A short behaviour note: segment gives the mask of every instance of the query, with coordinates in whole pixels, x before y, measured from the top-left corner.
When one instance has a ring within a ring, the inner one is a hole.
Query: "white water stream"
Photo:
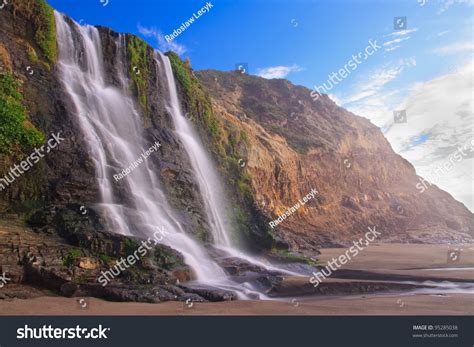
[[[198,280],[205,282],[225,277],[225,273],[206,253],[202,247],[185,232],[170,206],[148,161],[144,160],[123,182],[131,196],[127,205],[117,201],[114,191],[114,174],[129,166],[151,145],[143,143],[143,131],[139,114],[125,91],[107,84],[103,64],[102,49],[98,30],[91,26],[81,26],[76,23],[69,24],[61,13],[55,12],[59,53],[58,58],[59,73],[65,89],[73,104],[75,114],[94,163],[98,183],[102,197],[102,205],[112,230],[125,235],[150,236],[162,227],[166,233],[162,242],[181,252],[185,259],[195,272]],[[120,80],[127,80],[123,71],[118,71]]]
[[[102,200],[100,205],[111,230],[120,234],[144,237],[150,237],[158,230],[165,229],[165,234],[162,242],[183,254],[185,261],[195,272],[198,283],[236,291],[240,298],[247,298],[247,294],[258,295],[249,284],[239,284],[230,280],[222,268],[208,255],[203,246],[188,234],[171,208],[149,161],[144,160],[119,184],[128,194],[126,201],[118,197],[113,175],[128,167],[140,157],[152,144],[145,143],[140,115],[127,92],[128,81],[126,71],[124,38],[120,34],[117,45],[119,51],[116,55],[118,70],[115,77],[120,81],[121,88],[116,87],[107,82],[107,77],[104,69],[101,42],[98,30],[91,26],[81,26],[74,22],[69,22],[62,14],[55,12],[58,48],[58,70],[64,89],[71,100],[73,109],[67,111],[75,115],[94,164],[98,184]],[[224,203],[219,192],[218,178],[212,164],[188,120],[183,117],[170,64],[167,57],[157,55],[156,63],[164,69],[169,89],[168,110],[172,116],[177,133],[190,159],[205,205],[205,210],[215,245],[225,250],[229,255],[239,257],[251,262],[251,258],[232,247],[227,220],[224,213]],[[266,264],[255,262],[256,264],[269,268]]]

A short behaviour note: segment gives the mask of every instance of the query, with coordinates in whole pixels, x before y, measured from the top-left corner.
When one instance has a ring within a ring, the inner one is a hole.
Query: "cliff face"
[[[192,270],[184,264],[182,255],[169,247],[156,245],[129,270],[121,272],[106,288],[97,283],[98,276],[132,254],[140,247],[142,240],[114,234],[97,205],[101,200],[93,162],[77,119],[77,113],[60,80],[57,63],[55,23],[53,10],[42,0],[18,0],[0,10],[0,178],[9,173],[11,168],[23,162],[53,134],[61,133],[61,144],[0,190],[0,272],[5,272],[13,283],[28,283],[51,289],[62,295],[94,296],[117,301],[138,301],[155,302],[173,300],[226,300],[235,298],[233,293],[208,291],[199,292],[177,285],[194,277]],[[161,141],[159,154],[150,158],[165,191],[167,199],[176,210],[185,229],[204,241],[208,238],[208,226],[203,213],[203,204],[186,154],[173,130],[172,121],[164,105],[164,90],[166,84],[159,71],[153,68],[153,49],[136,37],[129,35],[120,35],[106,28],[98,28],[101,39],[107,83],[119,87],[117,71],[125,62],[130,84],[128,93],[140,113],[146,142]],[[117,184],[117,194],[125,204],[130,192]],[[143,72],[139,75],[134,73],[136,66]],[[13,290],[11,297],[19,295]]]
[[[272,260],[311,263],[308,258],[318,254],[319,247],[349,243],[375,224],[383,241],[422,242],[471,241],[474,234],[474,215],[448,194],[433,186],[421,195],[415,187],[418,180],[414,169],[406,160],[395,154],[381,132],[367,120],[356,116],[337,106],[325,95],[313,103],[309,90],[282,80],[267,80],[234,72],[193,71],[189,61],[183,61],[173,53],[167,53],[176,79],[183,108],[199,133],[202,141],[212,155],[227,193],[228,211],[234,231],[247,247],[263,252]],[[31,283],[52,289],[63,295],[97,296],[112,300],[157,302],[167,300],[230,300],[234,294],[219,290],[197,290],[178,284],[194,277],[179,252],[159,244],[133,268],[120,274],[106,289],[96,283],[97,276],[137,249],[141,240],[114,234],[98,207],[101,199],[93,161],[77,120],[78,115],[60,80],[57,63],[57,43],[53,10],[42,0],[18,0],[0,10],[0,179],[14,166],[23,161],[53,134],[60,133],[63,139],[58,147],[0,191],[0,272],[6,272],[14,283]],[[143,128],[144,143],[161,142],[158,154],[149,158],[167,198],[185,229],[206,245],[210,234],[203,201],[187,155],[174,130],[172,119],[165,106],[167,87],[163,74],[154,62],[153,49],[140,39],[128,34],[118,34],[107,28],[99,27],[105,75],[108,85],[122,88],[118,72],[125,68],[129,85],[125,92],[139,111]],[[235,259],[222,259],[218,251],[207,248],[229,274],[262,270]],[[312,198],[272,229],[269,223],[310,194]],[[116,184],[114,189],[119,201],[126,206],[130,193],[125,185]],[[258,283],[273,283],[264,271]],[[78,36],[77,27],[71,26],[74,36]]]
[[[416,189],[417,177],[412,165],[394,153],[379,130],[368,121],[340,108],[324,95],[314,103],[307,88],[295,86],[285,80],[267,80],[242,74],[211,71],[193,72],[188,62],[183,62],[175,54],[169,54],[180,92],[181,101],[208,148],[212,152],[227,191],[234,228],[250,246],[262,249],[288,248],[310,255],[322,246],[347,243],[366,231],[368,226],[377,225],[385,241],[429,242],[460,241],[474,235],[474,217],[467,209],[448,194],[433,186],[421,195]],[[0,73],[11,75],[17,81],[28,115],[25,124],[36,128],[46,136],[61,131],[65,139],[57,149],[19,178],[0,195],[0,213],[22,214],[39,229],[50,231],[61,227],[65,233],[78,227],[73,217],[68,219],[69,224],[59,223],[58,215],[75,213],[80,221],[83,217],[80,205],[92,210],[100,199],[93,165],[70,103],[62,88],[57,71],[54,26],[51,9],[42,5],[43,1],[18,1],[0,11]],[[151,159],[171,205],[177,210],[187,230],[204,241],[208,240],[208,226],[203,213],[203,204],[186,154],[173,131],[173,124],[163,102],[166,87],[162,75],[154,68],[152,48],[138,38],[128,34],[120,35],[107,28],[99,27],[108,84],[119,86],[116,72],[120,67],[118,56],[123,56],[130,82],[130,95],[141,112],[146,140],[152,143],[158,139],[162,144],[159,158]],[[0,176],[32,151],[34,146],[15,143],[9,151],[0,153]],[[268,224],[313,190],[318,191],[310,201],[273,229]],[[98,213],[99,222],[93,224],[97,230],[107,229]],[[118,193],[126,201],[128,192],[118,187]]]
[[[285,80],[269,80],[236,72],[201,71],[196,74],[212,98],[215,111],[226,126],[244,130],[247,134],[247,145],[241,149],[240,154],[245,163],[244,169],[251,178],[252,191],[260,210],[271,222],[315,188],[318,192],[315,197],[277,226],[271,232],[291,245],[293,249],[313,249],[322,245],[343,244],[355,239],[357,235],[366,231],[368,226],[377,226],[383,240],[409,242],[433,242],[469,240],[474,234],[474,216],[465,206],[454,199],[447,193],[433,186],[421,194],[416,188],[418,177],[412,165],[394,152],[380,130],[366,119],[357,116],[339,107],[324,94],[315,102],[310,97],[310,90],[292,84]]]
[[[75,108],[63,89],[56,65],[56,53],[52,56],[46,55],[38,40],[38,33],[45,30],[37,24],[52,20],[52,40],[56,48],[53,10],[41,1],[18,1],[0,11],[0,74],[14,80],[17,91],[22,97],[22,102],[28,117],[23,123],[27,127],[33,127],[43,134],[44,139],[48,139],[51,134],[60,132],[64,139],[60,145],[2,191],[0,195],[0,213],[18,214],[28,221],[32,215],[36,216],[35,227],[53,230],[59,224],[55,217],[63,210],[73,211],[80,217],[80,205],[92,210],[101,201],[93,163],[77,120]],[[128,66],[130,85],[130,95],[141,112],[146,142],[161,141],[160,155],[151,158],[171,204],[178,211],[187,230],[206,240],[208,227],[202,211],[202,201],[186,154],[173,131],[172,121],[164,105],[165,82],[159,72],[153,69],[153,49],[137,37],[125,34],[121,36],[107,28],[99,27],[107,79],[110,85],[120,86],[117,73],[122,59]],[[25,144],[13,142],[9,145],[3,146],[0,155],[0,178],[9,172],[11,167],[23,160],[42,144]],[[117,192],[125,202],[129,193],[118,184]],[[102,220],[97,227],[111,232]],[[143,72],[139,75],[132,72],[136,65]]]

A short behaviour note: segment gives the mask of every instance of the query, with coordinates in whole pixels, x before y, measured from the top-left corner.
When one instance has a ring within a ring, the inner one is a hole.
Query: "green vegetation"
[[[33,227],[39,227],[43,226],[47,224],[47,216],[45,212],[45,203],[41,200],[36,200],[26,199],[10,205],[9,212],[19,215],[21,220],[26,226]],[[31,183],[35,184],[36,182]]]
[[[139,243],[136,241],[132,239],[128,238],[126,238],[124,242],[124,252],[126,256],[133,254],[139,247]]]
[[[171,270],[185,265],[180,257],[176,255],[173,251],[163,247],[155,247],[154,254],[155,261],[156,261],[158,266],[166,270]]]
[[[110,264],[116,260],[115,258],[106,254],[102,253],[101,253],[98,255],[100,260],[105,264]]]
[[[14,13],[18,12],[22,12],[29,21],[33,23],[34,29],[34,38],[35,42],[40,49],[47,62],[53,64],[56,62],[57,56],[56,27],[53,7],[49,6],[45,0],[19,0],[12,3],[14,9]]]
[[[67,267],[69,267],[73,265],[82,255],[82,251],[79,249],[71,249],[63,258],[63,265]]]
[[[166,53],[170,61],[175,77],[182,88],[185,98],[186,108],[193,118],[199,117],[199,119],[203,124],[211,135],[214,141],[219,142],[221,128],[219,122],[213,112],[211,102],[203,90],[201,84],[192,73],[189,60],[183,62],[178,55],[172,52]]]
[[[35,49],[31,46],[28,44],[27,43],[28,58],[31,63],[38,63],[39,61],[39,59]]]
[[[303,263],[307,264],[311,266],[315,266],[318,265],[318,262],[304,256],[295,254],[287,250],[283,250],[275,248],[272,248],[271,253],[285,261],[291,263]]]
[[[222,120],[217,118],[213,111],[211,100],[205,92],[199,81],[192,72],[189,60],[183,61],[173,52],[165,53],[169,58],[177,83],[181,89],[186,110],[192,115],[191,119],[195,122],[203,137],[207,137],[209,141],[204,141],[219,164],[221,172],[226,179],[226,186],[230,200],[230,213],[233,217],[234,228],[239,234],[244,236],[247,242],[253,246],[258,245],[269,250],[275,243],[268,227],[264,221],[254,201],[250,177],[246,172],[246,168],[240,164],[246,161],[246,149],[248,145],[248,137],[246,132],[241,129],[226,123]],[[255,234],[256,224],[259,232]]]
[[[240,137],[243,142],[247,144],[248,140],[248,136],[246,132],[244,131],[246,130],[241,130],[240,135]]]
[[[56,34],[55,20],[54,13],[53,9],[43,0],[37,0],[37,13],[35,25],[36,25],[35,39],[38,45],[49,62],[54,63],[57,57]]]
[[[78,284],[87,284],[89,281],[88,277],[84,274],[80,274],[82,275],[75,276],[72,278],[72,282]]]
[[[206,229],[201,225],[198,225],[196,230],[195,230],[194,234],[198,240],[202,241],[204,243],[208,242],[209,240]]]
[[[146,112],[148,109],[148,102],[147,98],[148,82],[147,76],[149,75],[148,48],[148,44],[140,38],[135,36],[130,35],[128,38],[127,48],[128,54],[128,60],[130,64],[130,76],[135,83],[138,99]]]
[[[26,109],[23,104],[23,97],[19,90],[18,83],[11,73],[4,73],[0,75],[0,153],[5,154],[9,154],[15,149],[23,149],[27,147],[39,145],[45,141],[45,136],[28,121]]]

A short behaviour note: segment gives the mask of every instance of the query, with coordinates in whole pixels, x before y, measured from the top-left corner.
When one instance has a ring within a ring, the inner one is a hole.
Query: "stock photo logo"
[[[448,255],[447,257],[448,263],[456,263],[460,262],[461,254],[461,250],[459,249],[448,250]]]
[[[393,29],[398,31],[399,30],[406,30],[407,28],[407,18],[406,16],[403,16],[399,17],[394,17],[393,25]]]
[[[235,70],[241,73],[242,74],[248,74],[248,64],[246,63],[236,63],[235,66]]]
[[[79,308],[82,309],[87,309],[89,305],[88,300],[85,298],[79,298],[81,299],[77,299],[77,303]]]
[[[394,123],[407,123],[407,115],[406,110],[396,110],[398,111],[393,111]]]

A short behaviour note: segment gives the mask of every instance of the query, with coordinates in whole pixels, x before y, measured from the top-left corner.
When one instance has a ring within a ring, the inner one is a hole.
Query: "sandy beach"
[[[396,244],[374,244],[367,248],[345,266],[343,270],[361,271],[387,278],[387,280],[345,279],[329,278],[324,285],[328,287],[331,294],[275,298],[271,300],[218,302],[214,303],[170,302],[155,304],[128,302],[110,302],[94,298],[67,298],[43,291],[37,293],[36,297],[28,299],[8,299],[0,300],[0,311],[2,315],[474,315],[474,245],[418,245]],[[418,279],[415,283],[430,285],[429,289],[389,290],[373,293],[364,293],[345,295],[338,295],[338,290],[344,286],[364,286],[373,284],[390,286],[401,283],[388,280],[393,275],[403,275]],[[322,250],[321,259],[322,263],[342,253],[344,249],[332,248]],[[308,278],[287,278],[287,284],[291,286],[308,285]],[[453,261],[449,256],[451,250],[458,250],[460,256]],[[457,279],[464,282],[452,282]],[[425,278],[431,279],[428,283]]]

